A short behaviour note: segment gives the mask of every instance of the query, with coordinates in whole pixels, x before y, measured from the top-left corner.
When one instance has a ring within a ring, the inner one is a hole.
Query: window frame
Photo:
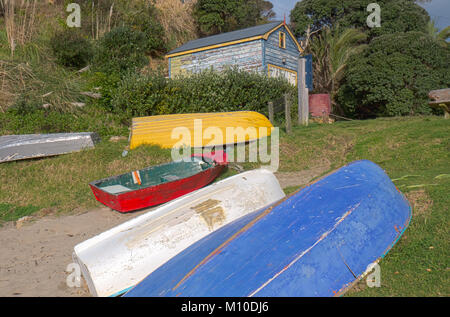
[[[286,33],[282,31],[280,31],[279,34],[279,48],[287,49],[286,48]]]

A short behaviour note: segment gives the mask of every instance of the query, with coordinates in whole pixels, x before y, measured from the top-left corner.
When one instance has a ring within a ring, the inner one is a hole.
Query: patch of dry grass
[[[178,0],[155,0],[155,6],[158,10],[158,14],[159,20],[165,31],[169,35],[174,36],[173,41],[177,46],[182,44],[197,37],[197,28],[192,14],[194,6],[197,0],[182,1]]]
[[[419,190],[417,191],[411,191],[407,193],[406,192],[406,196],[411,205],[413,209],[413,216],[416,217],[427,217],[431,213],[433,202],[425,190]]]
[[[5,27],[7,35],[8,43],[10,48],[11,56],[13,56],[16,48],[19,45],[24,45],[32,39],[36,26],[35,24],[36,20],[36,7],[39,1],[35,0],[0,0],[0,4],[3,8],[4,14]]]
[[[67,71],[55,64],[50,59],[42,60],[39,66],[18,61],[8,61],[0,59],[0,111],[5,112],[17,99],[21,95],[29,97],[33,102],[40,103],[39,106],[48,104],[53,108],[65,110],[73,108],[72,102],[82,101],[83,97],[80,94],[82,83],[82,78],[77,74]]]

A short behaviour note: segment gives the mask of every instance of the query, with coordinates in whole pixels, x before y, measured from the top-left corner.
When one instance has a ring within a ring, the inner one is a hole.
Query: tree
[[[146,38],[145,43],[146,53],[153,56],[162,54],[167,51],[167,47],[165,31],[157,18],[157,9],[150,1],[143,0],[126,1],[121,10],[124,16],[123,17],[124,24],[134,30],[142,31]]]
[[[202,36],[207,36],[253,26],[266,22],[270,18],[274,16],[274,12],[272,11],[273,5],[269,1],[259,0],[198,0],[194,9],[194,15],[198,24],[199,32]]]
[[[122,0],[77,0],[81,7],[82,15],[81,31],[86,35],[90,35],[94,39],[98,40],[104,35],[113,29],[118,27],[125,26],[135,30],[141,31],[145,36],[146,54],[156,56],[161,55],[167,51],[166,34],[158,18],[158,11],[153,2],[146,0],[134,0],[130,1]]]
[[[366,41],[367,35],[359,30],[353,28],[349,28],[342,30],[338,27],[333,30],[326,26],[320,33],[320,35],[314,38],[309,49],[313,56],[314,64],[314,72],[315,90],[324,93],[330,93],[333,106],[338,112],[343,113],[342,109],[336,109],[339,108],[335,101],[335,97],[339,89],[348,62],[351,57],[362,52],[366,46],[360,43]]]
[[[442,30],[441,31],[436,27],[435,22],[436,21],[432,20],[427,24],[427,34],[429,35],[437,41],[443,46],[447,46],[448,44],[447,39],[450,38],[450,26],[448,26]]]
[[[418,32],[409,32],[383,35],[372,40],[367,49],[349,62],[345,78],[337,99],[345,111],[347,115],[362,118],[381,116],[391,116],[425,114],[430,114],[434,111],[428,106],[428,92],[435,89],[446,88],[450,85],[449,61],[450,57],[450,48],[441,46],[437,41],[427,34]]]
[[[378,0],[375,2],[381,6],[381,27],[369,28],[367,25],[367,18],[370,13],[366,11],[368,4],[374,2],[373,0],[302,0],[301,2],[297,2],[290,14],[294,32],[296,36],[303,36],[309,25],[311,26],[311,31],[318,30],[325,26],[331,27],[337,24],[344,28],[350,27],[361,28],[369,35],[368,40],[380,35],[400,32],[417,31],[425,31],[429,17],[425,9],[416,4],[414,0]]]

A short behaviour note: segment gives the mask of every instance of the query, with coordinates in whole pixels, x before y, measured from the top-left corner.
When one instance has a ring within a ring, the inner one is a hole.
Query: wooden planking
[[[236,66],[241,70],[261,72],[268,75],[268,64],[273,65],[278,67],[297,72],[297,65],[300,52],[295,40],[293,39],[285,26],[281,26],[269,34],[266,40],[258,40],[205,50],[200,51],[169,58],[170,77],[172,78],[181,75],[187,75],[191,73],[196,73],[206,69],[212,69],[221,71],[228,67]],[[284,32],[286,36],[285,40],[286,44],[286,48],[279,48],[279,36],[280,32]],[[285,63],[282,62],[285,58]]]
[[[295,86],[297,85],[297,80],[298,82],[297,76],[297,72],[281,67],[270,64],[268,64],[267,67],[267,73],[269,77],[277,78],[280,77],[284,77],[290,83]]]
[[[280,28],[280,29],[272,33],[268,38],[265,44],[265,66],[267,71],[267,64],[270,64],[289,69],[297,72],[297,63],[298,57],[300,53],[293,39],[289,36],[286,36],[286,47],[285,49],[279,47],[278,38],[280,32],[286,32],[286,35],[288,34],[284,26]],[[286,58],[286,64],[282,63],[283,58]]]
[[[299,43],[292,32],[287,25],[283,23],[267,33],[262,37],[266,40],[267,40],[270,35],[274,32],[281,28],[282,30],[282,28],[286,29],[281,31],[286,31],[290,35],[292,40],[296,46],[299,52],[303,54],[304,50],[301,47]]]
[[[170,65],[171,73],[170,75],[172,78],[178,75],[186,75],[190,73],[196,73],[206,69],[214,69],[220,71],[227,67],[237,66],[239,69],[251,71],[263,71],[262,50],[262,40],[257,40],[251,42],[243,43],[194,53],[170,58]]]

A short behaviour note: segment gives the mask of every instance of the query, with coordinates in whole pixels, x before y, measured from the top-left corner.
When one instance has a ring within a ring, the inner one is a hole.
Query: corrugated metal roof
[[[198,49],[204,47],[235,41],[241,40],[247,38],[258,36],[262,36],[284,22],[281,21],[275,21],[270,23],[269,23],[248,28],[244,29],[215,35],[194,40],[190,41],[166,54],[169,55],[190,50]]]

